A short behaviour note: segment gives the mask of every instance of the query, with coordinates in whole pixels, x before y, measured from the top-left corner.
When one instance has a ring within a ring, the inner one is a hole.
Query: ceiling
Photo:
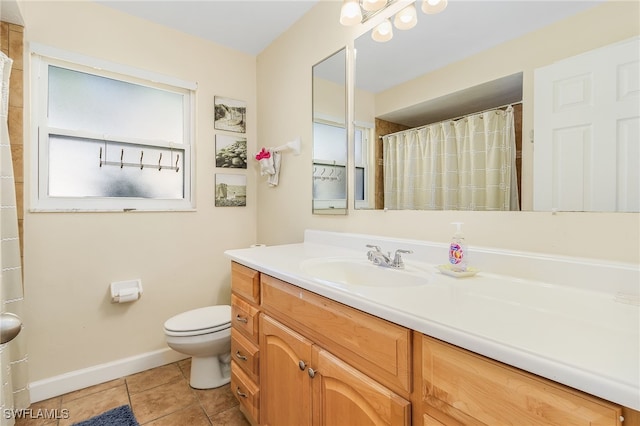
[[[125,13],[181,31],[254,56],[260,53],[315,5],[320,0],[91,0]],[[20,25],[25,25],[17,3],[30,0],[0,0],[0,17],[2,21]]]
[[[93,1],[137,17],[167,26],[189,34],[209,40],[232,49],[253,55],[257,55],[289,28],[320,0],[190,0],[93,0]]]

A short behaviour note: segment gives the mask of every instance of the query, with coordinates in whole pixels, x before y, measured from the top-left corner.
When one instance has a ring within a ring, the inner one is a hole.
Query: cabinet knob
[[[310,368],[308,370],[308,374],[310,378],[314,378],[316,373],[316,371],[314,369]]]
[[[306,367],[306,365],[304,361],[302,360],[300,360],[298,365],[300,369],[300,370],[304,371]]]
[[[247,398],[247,394],[242,392],[241,391],[240,387],[237,387],[236,394],[237,392],[237,395],[243,398]]]
[[[236,316],[236,320],[239,322],[246,323],[248,322],[248,319],[244,317],[241,317],[238,313]]]
[[[243,361],[247,361],[247,357],[241,354],[240,351],[236,351],[235,355],[236,357],[237,358]]]

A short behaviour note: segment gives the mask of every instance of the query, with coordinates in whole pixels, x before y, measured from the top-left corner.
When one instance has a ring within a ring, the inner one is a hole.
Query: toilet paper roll
[[[118,292],[117,299],[117,303],[126,303],[138,300],[139,296],[139,293],[137,289],[133,288],[128,288],[130,289],[123,289]]]

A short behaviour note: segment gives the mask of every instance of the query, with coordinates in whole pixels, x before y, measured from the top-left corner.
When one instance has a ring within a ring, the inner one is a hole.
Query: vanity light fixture
[[[449,0],[424,0],[422,6],[422,11],[426,14],[436,14],[444,10],[447,6]]]
[[[346,26],[350,26],[365,22],[394,3],[399,0],[344,0],[340,16],[340,23]],[[396,13],[393,22],[397,29],[404,30],[413,28],[417,23],[417,14],[414,2],[410,2],[406,7]],[[374,41],[384,42],[390,40],[393,36],[393,25],[391,25],[391,21],[388,17],[375,27],[372,31],[372,37]],[[447,6],[449,0],[423,0],[421,9],[426,14],[435,14],[443,11]]]
[[[394,22],[395,27],[401,30],[405,30],[413,28],[417,23],[417,14],[416,9],[414,4],[410,4],[410,5],[400,11],[395,15]]]
[[[375,27],[372,33],[372,39],[379,42],[385,42],[389,40],[393,37],[393,27],[391,23],[390,19],[387,18]]]
[[[340,22],[342,25],[349,26],[355,25],[361,22],[363,18],[361,8],[358,0],[344,0],[341,10],[340,18]]]

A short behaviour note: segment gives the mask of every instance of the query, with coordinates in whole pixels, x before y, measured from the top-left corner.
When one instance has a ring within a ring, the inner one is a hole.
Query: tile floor
[[[151,426],[208,426],[214,425],[235,426],[250,426],[238,408],[238,402],[233,395],[229,385],[209,390],[199,390],[189,387],[190,358],[181,361],[152,369],[32,404],[31,409],[33,413],[40,409],[52,410],[56,409],[60,413],[68,412],[69,419],[18,419],[15,426],[65,426],[87,419],[116,407],[127,404],[131,406],[135,416],[140,425]]]

